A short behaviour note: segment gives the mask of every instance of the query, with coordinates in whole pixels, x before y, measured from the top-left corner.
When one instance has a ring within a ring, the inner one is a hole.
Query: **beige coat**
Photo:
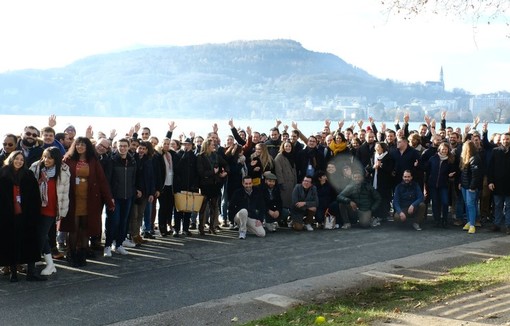
[[[277,177],[277,181],[280,188],[281,195],[282,201],[282,206],[289,209],[292,205],[292,194],[294,187],[297,183],[297,179],[296,166],[292,167],[288,159],[280,153],[278,153],[274,161],[275,165],[275,173]]]

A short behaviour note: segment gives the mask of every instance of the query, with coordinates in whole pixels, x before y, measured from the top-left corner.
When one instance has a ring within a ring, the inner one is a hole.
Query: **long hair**
[[[462,169],[468,166],[470,161],[471,157],[475,156],[477,152],[476,148],[474,144],[471,140],[468,140],[463,143],[460,162],[460,168]]]
[[[4,162],[4,166],[2,169],[2,174],[12,181],[15,185],[19,185],[21,179],[28,170],[24,164],[18,171],[15,171],[14,166],[14,161],[17,156],[21,156],[25,160],[22,150],[16,150],[12,151]],[[4,191],[6,190],[1,190]]]
[[[68,151],[66,155],[67,156],[74,160],[79,160],[80,156],[77,152],[76,149],[76,145],[77,143],[81,143],[85,144],[86,148],[85,156],[87,161],[89,161],[92,159],[97,157],[97,155],[94,147],[89,139],[85,137],[80,137],[76,138]]]
[[[44,166],[44,161],[45,157],[48,157],[53,159],[55,163],[55,176],[57,179],[60,178],[61,169],[62,165],[62,161],[63,157],[60,151],[60,149],[54,146],[53,146],[46,148],[43,152],[41,158],[38,163],[40,169],[42,169],[45,165]]]
[[[274,166],[273,159],[269,154],[267,149],[267,145],[263,143],[257,143],[256,146],[260,148],[261,152],[259,158],[261,162],[263,171],[266,171],[273,170]],[[254,152],[250,158],[254,158],[256,154]]]
[[[214,141],[213,140],[209,138],[205,140],[204,141],[202,144],[200,154],[209,155],[213,152],[208,148],[210,148],[210,144]]]

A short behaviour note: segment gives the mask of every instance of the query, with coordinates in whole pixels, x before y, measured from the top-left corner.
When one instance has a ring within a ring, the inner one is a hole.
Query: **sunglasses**
[[[3,143],[3,146],[5,147],[8,146],[6,147],[10,147],[14,146],[14,143]]]
[[[26,132],[25,134],[26,136],[30,136],[34,138],[37,138],[38,136],[38,134],[29,132]]]

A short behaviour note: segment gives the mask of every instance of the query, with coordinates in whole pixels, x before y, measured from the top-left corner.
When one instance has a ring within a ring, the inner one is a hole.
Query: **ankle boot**
[[[17,274],[17,270],[16,265],[11,265],[10,268],[10,282],[18,282]]]
[[[43,276],[37,275],[35,268],[35,262],[33,262],[27,264],[27,273],[26,280],[29,281],[46,281],[47,279],[47,278]]]
[[[47,276],[57,272],[56,268],[53,261],[52,256],[51,254],[44,254],[44,259],[46,263],[46,267],[41,271],[40,275],[45,276]]]

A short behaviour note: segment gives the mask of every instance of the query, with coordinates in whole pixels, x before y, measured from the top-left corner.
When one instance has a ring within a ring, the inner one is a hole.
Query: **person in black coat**
[[[383,220],[390,216],[390,207],[392,199],[392,187],[395,182],[393,173],[394,173],[395,162],[389,152],[387,143],[383,142],[377,142],[375,146],[375,150],[371,165],[367,167],[367,171],[370,175],[369,181],[381,196],[381,204],[374,213],[374,216]],[[377,220],[375,224],[379,224]]]
[[[39,275],[35,272],[35,262],[40,260],[41,256],[37,233],[37,221],[40,212],[41,202],[39,187],[36,179],[32,171],[25,167],[25,159],[21,150],[16,150],[10,154],[0,172],[0,214],[0,228],[3,232],[3,236],[0,239],[0,265],[5,266],[10,266],[11,275],[10,282],[18,282],[16,265],[27,263],[28,270],[26,280],[31,281],[47,280]]]
[[[174,189],[175,193],[182,191],[194,192],[197,193],[199,188],[197,183],[199,183],[197,169],[197,158],[193,150],[193,141],[191,138],[187,138],[183,143],[185,149],[178,154],[179,158],[175,167],[174,182]],[[190,236],[193,234],[189,231],[191,218],[191,212],[177,211],[175,208],[174,213],[174,218],[175,222],[173,235],[177,237],[181,228],[181,222],[182,226],[183,234]],[[197,206],[197,211],[201,208]]]

